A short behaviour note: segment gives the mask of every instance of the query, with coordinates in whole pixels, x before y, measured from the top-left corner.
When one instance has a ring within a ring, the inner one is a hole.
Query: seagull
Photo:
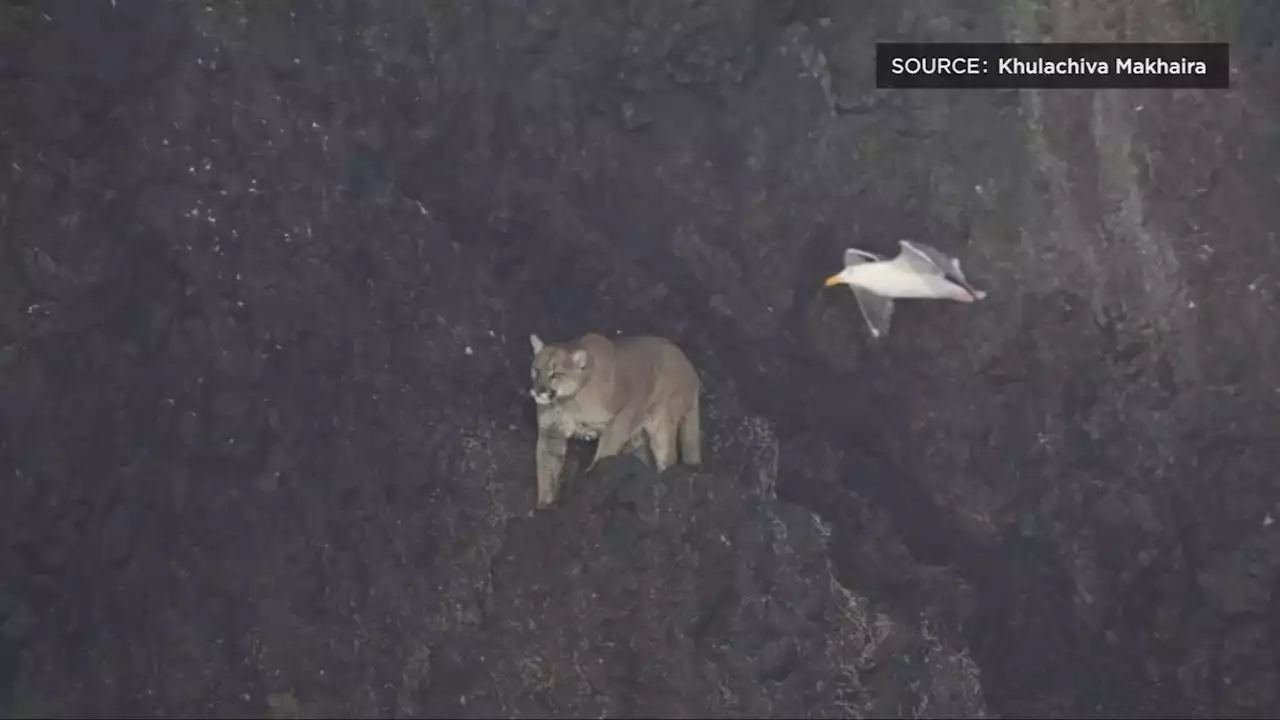
[[[849,248],[844,253],[845,269],[825,280],[824,287],[845,284],[852,289],[873,338],[878,339],[888,333],[896,298],[928,299],[944,299],[966,303],[986,298],[986,293],[971,286],[962,273],[959,261],[925,244],[899,240],[900,252],[892,261],[870,252]]]

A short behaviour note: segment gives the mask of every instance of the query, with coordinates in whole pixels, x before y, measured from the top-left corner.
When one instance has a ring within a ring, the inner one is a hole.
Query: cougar
[[[621,337],[614,340],[590,332],[574,341],[546,344],[535,334],[530,336],[534,356],[531,371],[533,386],[530,393],[536,403],[538,431],[536,450],[537,508],[549,507],[559,497],[568,439],[573,438],[599,441],[589,471],[603,458],[627,452],[639,453],[646,443],[660,472],[677,463],[677,448],[684,465],[701,464],[700,379],[688,357],[668,339],[650,336]]]

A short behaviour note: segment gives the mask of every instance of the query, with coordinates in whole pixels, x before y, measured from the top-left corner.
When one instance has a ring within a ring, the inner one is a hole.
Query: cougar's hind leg
[[[624,451],[625,454],[633,455],[641,460],[646,465],[652,467],[656,462],[650,451],[650,443],[647,432],[643,431],[635,434],[626,447]]]
[[[691,407],[680,421],[679,433],[681,461],[688,465],[701,465],[701,448],[700,405],[699,397],[695,396]]]
[[[677,445],[676,429],[674,423],[668,418],[655,418],[646,424],[645,430],[655,461],[656,469],[660,472],[664,471],[676,463]]]

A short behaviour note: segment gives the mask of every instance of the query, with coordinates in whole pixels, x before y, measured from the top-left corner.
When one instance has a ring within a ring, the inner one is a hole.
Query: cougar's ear
[[[572,352],[571,358],[574,366],[580,369],[585,368],[587,363],[587,354],[585,349],[578,349]]]
[[[530,340],[533,352],[536,354],[544,347],[543,341],[535,334],[530,334]]]

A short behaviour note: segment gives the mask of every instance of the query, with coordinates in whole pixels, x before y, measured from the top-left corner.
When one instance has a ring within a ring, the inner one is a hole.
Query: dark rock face
[[[1280,711],[1280,488],[1276,468],[1275,192],[1277,93],[1274,4],[1118,4],[717,0],[695,3],[226,1],[4,4],[0,145],[4,161],[0,279],[0,528],[0,707],[22,715],[884,715],[1273,716]],[[690,353],[706,381],[707,467],[655,475],[627,458],[575,476],[561,506],[535,517],[527,334],[558,340],[588,331],[663,333]],[[873,90],[874,40],[1195,39],[1234,39],[1231,92],[889,92]],[[891,252],[898,237],[920,238],[956,255],[988,299],[973,306],[903,302],[887,341],[872,345],[848,293],[819,290],[847,245]]]
[[[498,716],[651,717],[853,715],[866,700],[856,673],[883,639],[866,621],[866,609],[839,591],[825,558],[824,539],[816,523],[796,506],[781,507],[729,478],[675,471],[660,480],[635,458],[601,463],[601,471],[581,480],[558,513],[509,522],[503,550],[492,561],[492,589],[477,640],[462,646],[473,685],[452,685],[430,695],[439,705],[432,714],[447,718],[463,714],[481,697]]]

